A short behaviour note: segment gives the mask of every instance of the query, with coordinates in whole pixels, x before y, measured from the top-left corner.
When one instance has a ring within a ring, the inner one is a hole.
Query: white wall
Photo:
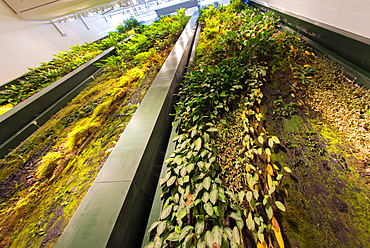
[[[117,15],[111,18],[107,18],[108,22],[100,15],[95,15],[84,18],[85,22],[89,26],[90,30],[87,29],[81,20],[68,21],[56,24],[62,32],[68,35],[63,38],[56,28],[48,21],[24,21],[20,19],[5,5],[3,1],[0,1],[0,85],[18,77],[25,73],[29,67],[36,67],[40,65],[40,62],[47,62],[52,58],[52,54],[56,54],[59,51],[63,51],[68,50],[70,45],[82,44],[86,42],[93,41],[105,36],[108,31],[113,31],[118,24],[128,17],[127,16]]]
[[[263,2],[275,7],[312,19],[365,37],[370,38],[370,0],[259,0],[255,2]]]

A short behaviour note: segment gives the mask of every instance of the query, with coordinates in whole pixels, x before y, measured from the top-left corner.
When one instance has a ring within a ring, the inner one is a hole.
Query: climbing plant
[[[203,9],[200,20],[202,31],[197,51],[197,65],[190,71],[179,92],[179,100],[175,106],[178,126],[178,134],[174,139],[176,146],[171,156],[166,161],[168,168],[164,177],[159,180],[162,190],[163,205],[159,220],[153,223],[150,228],[152,240],[146,247],[244,247],[250,244],[259,247],[277,246],[284,247],[280,225],[274,213],[276,211],[285,211],[283,200],[278,192],[284,191],[281,185],[284,169],[274,163],[270,157],[280,142],[279,138],[266,132],[262,123],[263,117],[259,109],[263,96],[260,88],[266,79],[267,61],[272,56],[271,49],[274,45],[274,36],[278,19],[270,12],[263,14],[251,9],[240,10],[245,7],[236,1],[226,7]]]

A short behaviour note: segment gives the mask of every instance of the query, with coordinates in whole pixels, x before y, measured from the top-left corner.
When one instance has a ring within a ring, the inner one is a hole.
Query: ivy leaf
[[[153,223],[152,224],[149,229],[148,232],[149,233],[161,223],[161,221],[157,221]]]
[[[206,149],[202,149],[200,154],[203,159],[208,153],[208,150]]]
[[[197,126],[194,126],[192,129],[191,134],[191,138],[192,138],[196,135],[198,130],[197,131]]]
[[[173,233],[170,233],[166,239],[166,240],[171,241],[179,241],[180,235],[180,234],[176,232],[171,232]]]
[[[184,240],[182,244],[182,247],[187,247],[185,248],[189,247],[193,238],[193,234],[191,233],[187,235]]]
[[[225,192],[233,201],[236,201],[237,199],[234,193],[228,190]]]
[[[273,185],[272,176],[271,178],[270,174],[267,174],[267,178],[268,186],[270,189]]]
[[[178,155],[174,158],[173,162],[177,164],[177,165],[181,165],[182,161],[183,161],[183,157],[179,155]]]
[[[188,183],[190,179],[189,175],[185,175],[183,178],[183,182],[186,183]]]
[[[220,210],[222,209],[217,206],[214,206],[213,209],[213,213],[214,211],[215,215],[222,218],[224,215],[224,211]]]
[[[275,185],[271,185],[273,186],[269,188],[268,193],[270,195],[274,194],[272,193],[275,192],[276,188]]]
[[[212,180],[211,179],[210,177],[206,177],[203,182],[203,186],[206,190],[210,190],[209,189],[211,185]]]
[[[262,225],[260,224],[264,222],[264,221],[262,217],[260,216],[256,216],[254,218],[254,222],[258,225]]]
[[[212,127],[206,130],[208,132],[217,132],[218,130],[218,128],[214,127]]]
[[[206,248],[206,242],[203,240],[199,240],[197,244],[197,248]]]
[[[259,136],[258,138],[258,142],[262,144],[263,144],[264,140],[263,136]]]
[[[172,176],[167,182],[166,184],[168,188],[170,186],[176,181],[176,176]]]
[[[262,148],[258,148],[257,151],[257,152],[260,156],[261,154],[262,156],[263,150]]]
[[[165,221],[163,221],[158,225],[157,230],[157,235],[161,235],[165,230],[167,225],[167,222]]]
[[[185,217],[187,213],[187,209],[185,207],[183,208],[178,212],[177,219],[181,219],[180,220]]]
[[[178,183],[179,185],[183,185],[183,178],[178,178]]]
[[[244,87],[241,85],[233,85],[232,88],[237,89],[241,89]]]
[[[228,227],[224,227],[224,232],[229,240],[232,240],[233,236],[233,231]]]
[[[242,219],[240,215],[241,214],[235,213],[237,212],[233,212],[228,216],[236,220],[237,221],[242,221]]]
[[[204,132],[203,135],[203,139],[205,143],[208,143],[210,141],[210,137],[208,133],[206,132]]]
[[[215,204],[217,201],[218,191],[217,189],[213,189],[210,194],[210,201],[213,203],[211,204]]]
[[[237,227],[240,229],[238,230],[242,230],[244,226],[244,221],[236,221]]]
[[[244,200],[245,192],[244,191],[240,191],[238,195],[240,203],[241,202],[245,201]]]
[[[259,241],[262,243],[265,241],[264,236],[265,235],[261,232],[258,232],[258,235],[257,233]]]
[[[275,201],[276,206],[282,211],[285,212],[286,210],[286,209],[284,205],[284,204],[279,201]]]
[[[195,148],[198,152],[200,150],[202,145],[202,141],[200,137],[195,141]]]
[[[232,242],[238,244],[236,245],[240,245],[241,241],[240,238],[240,234],[238,228],[235,226],[233,229],[233,233]]]
[[[271,152],[270,148],[266,148],[265,151],[266,154],[270,156],[271,156]]]
[[[271,140],[272,139],[274,143],[279,144],[280,144],[280,142],[279,138],[275,136],[271,136]]]
[[[270,204],[266,204],[266,206],[265,207],[268,218],[271,219],[273,216],[273,210]]]
[[[205,234],[205,241],[207,245],[207,247],[211,247],[213,248],[213,237],[211,231],[207,231]]]
[[[248,202],[250,202],[253,196],[253,195],[252,191],[248,191],[246,194],[246,198]]]
[[[199,219],[196,224],[195,227],[195,233],[198,235],[202,234],[204,230],[205,224],[204,220],[203,219]]]
[[[268,143],[269,147],[272,148],[273,148],[274,142],[272,138],[269,138]]]
[[[194,163],[191,163],[186,166],[186,170],[189,174],[193,171],[195,166]]]
[[[209,193],[208,192],[204,192],[202,197],[202,201],[205,203],[207,203],[209,199]]]
[[[216,248],[217,247],[221,248],[221,243],[223,231],[219,226],[214,226],[212,230],[213,241],[212,246],[212,247]]]
[[[158,235],[156,235],[154,239],[154,247],[158,247],[158,248],[162,247],[163,241],[163,237],[161,237]]]
[[[226,203],[227,202],[227,198],[226,197],[224,194],[225,193],[219,192],[218,195],[218,199],[222,202]]]
[[[186,237],[189,233],[191,231],[195,228],[194,227],[190,225],[185,226],[182,230],[181,233],[179,240],[180,241],[185,238],[185,235]]]
[[[161,178],[160,181],[160,185],[162,185],[167,182],[169,178],[170,178],[172,174],[171,171],[168,171],[165,176],[166,177]]]
[[[161,221],[162,220],[168,217],[172,210],[172,205],[170,205],[168,206],[162,210],[162,212],[160,216]]]
[[[257,189],[254,189],[253,192],[254,197],[257,201],[259,197],[259,193]]]
[[[172,163],[171,162],[175,159],[172,157],[168,158],[163,162],[166,164]]]
[[[252,218],[252,214],[250,211],[246,220],[246,223],[249,230],[253,231],[255,228],[255,223]]]
[[[213,214],[213,210],[212,206],[210,202],[208,202],[204,204],[204,208],[206,212],[209,216],[212,216]]]

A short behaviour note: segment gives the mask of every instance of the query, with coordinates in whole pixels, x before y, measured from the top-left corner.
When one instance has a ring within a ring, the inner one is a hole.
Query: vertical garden
[[[173,140],[175,148],[165,162],[167,169],[160,180],[162,207],[158,220],[151,224],[149,232],[151,239],[145,247],[195,247],[199,248],[248,247],[367,247],[370,239],[370,198],[370,92],[344,76],[344,69],[322,56],[318,56],[297,34],[282,31],[278,17],[272,12],[263,12],[247,7],[239,1],[234,1],[229,5],[203,8],[199,20],[201,29],[195,60],[189,67],[186,76],[180,85],[175,104],[175,124],[177,133]],[[188,20],[182,10],[177,15],[164,17],[147,27],[131,19],[117,29],[120,33],[115,33],[99,43],[74,48],[76,55],[61,53],[52,61],[34,69],[16,84],[1,92],[0,104],[10,108],[41,88],[51,83],[112,45],[116,47],[115,54],[102,63],[103,70],[93,82],[64,108],[43,125],[32,136],[0,161],[0,247],[52,247],[67,224],[103,165],[168,55]]]
[[[34,85],[35,91],[56,80],[78,66],[83,58],[96,55],[107,47],[115,45],[115,55],[109,57],[101,65],[104,69],[87,87],[64,108],[56,114],[27,140],[0,161],[0,187],[1,191],[0,226],[0,247],[52,247],[80,203],[144,96],[189,19],[182,10],[177,15],[164,17],[147,26],[131,19],[118,27],[119,33],[113,33],[106,39],[96,43],[73,47],[72,52],[60,52],[53,61],[33,70],[22,78],[20,83],[2,92],[2,101],[11,104],[19,102],[15,96],[22,95],[26,98],[34,92],[28,92]],[[80,50],[84,50],[88,55],[81,55]]]
[[[361,87],[345,77],[341,68],[324,58],[318,56],[295,34],[280,31],[277,17],[271,12],[262,13],[235,1],[226,7],[210,7],[201,11],[200,22],[202,29],[196,55],[196,60],[180,87],[176,109],[177,134],[174,139],[175,147],[170,157],[165,160],[168,167],[164,177],[160,179],[163,204],[159,219],[150,226],[151,241],[147,247],[366,247],[370,238],[368,213],[370,209],[368,179],[370,155],[370,90]]]

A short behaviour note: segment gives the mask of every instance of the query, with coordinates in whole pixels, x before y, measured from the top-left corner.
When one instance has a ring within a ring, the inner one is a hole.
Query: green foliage
[[[133,17],[130,17],[130,18],[124,21],[123,24],[118,25],[116,29],[116,32],[121,33],[125,33],[133,29],[139,30],[139,29],[144,27],[143,22],[141,21],[139,21]]]
[[[181,15],[181,17],[173,17],[158,21],[166,35],[162,36],[159,29],[157,34],[167,41],[162,43],[161,50],[151,49],[140,51],[132,52],[132,60],[128,60],[123,70],[112,69],[105,70],[64,108],[34,133],[30,138],[0,161],[0,179],[6,183],[9,178],[13,181],[7,185],[8,196],[1,198],[0,213],[0,247],[9,247],[52,246],[58,236],[70,219],[132,116],[170,51],[173,44],[187,22],[188,17]],[[179,28],[174,34],[169,34],[167,26]],[[133,39],[129,42],[134,45]]]
[[[159,220],[152,225],[151,230],[153,241],[146,247],[242,247],[246,239],[245,232],[249,233],[253,240],[248,241],[256,245],[272,245],[272,239],[284,246],[279,225],[274,216],[274,211],[285,210],[285,206],[276,196],[282,177],[281,169],[271,163],[271,155],[274,147],[281,142],[277,137],[266,134],[263,130],[261,123],[263,115],[257,110],[263,96],[260,88],[266,77],[266,64],[264,60],[271,56],[270,50],[273,46],[273,36],[277,20],[271,13],[262,14],[250,9],[238,13],[240,4],[236,3],[217,9],[212,6],[202,11],[201,22],[203,26],[198,51],[198,65],[191,70],[182,84],[178,94],[179,99],[175,107],[178,126],[178,134],[174,139],[176,146],[171,156],[165,162],[169,165],[166,174],[160,181],[164,203]],[[223,161],[223,154],[234,158],[230,161]],[[257,157],[262,160],[264,164],[254,163]],[[243,130],[237,133],[234,125]],[[238,178],[242,179],[244,183],[237,183]]]
[[[106,59],[102,65],[111,70],[118,71],[124,71],[128,68],[143,63],[147,58],[151,58],[153,54],[166,48],[175,42],[181,33],[189,18],[185,15],[185,11],[183,10],[178,12],[178,14],[173,16],[165,16],[158,20],[147,26],[141,25],[139,32],[136,28],[134,33],[127,40],[116,45],[116,56],[112,56]]]
[[[286,104],[285,105],[283,99],[280,98],[280,99],[274,101],[274,106],[276,107],[273,112],[273,114],[279,117],[283,117],[287,118],[291,116],[297,112],[296,109],[297,104],[293,102],[290,102]]]

